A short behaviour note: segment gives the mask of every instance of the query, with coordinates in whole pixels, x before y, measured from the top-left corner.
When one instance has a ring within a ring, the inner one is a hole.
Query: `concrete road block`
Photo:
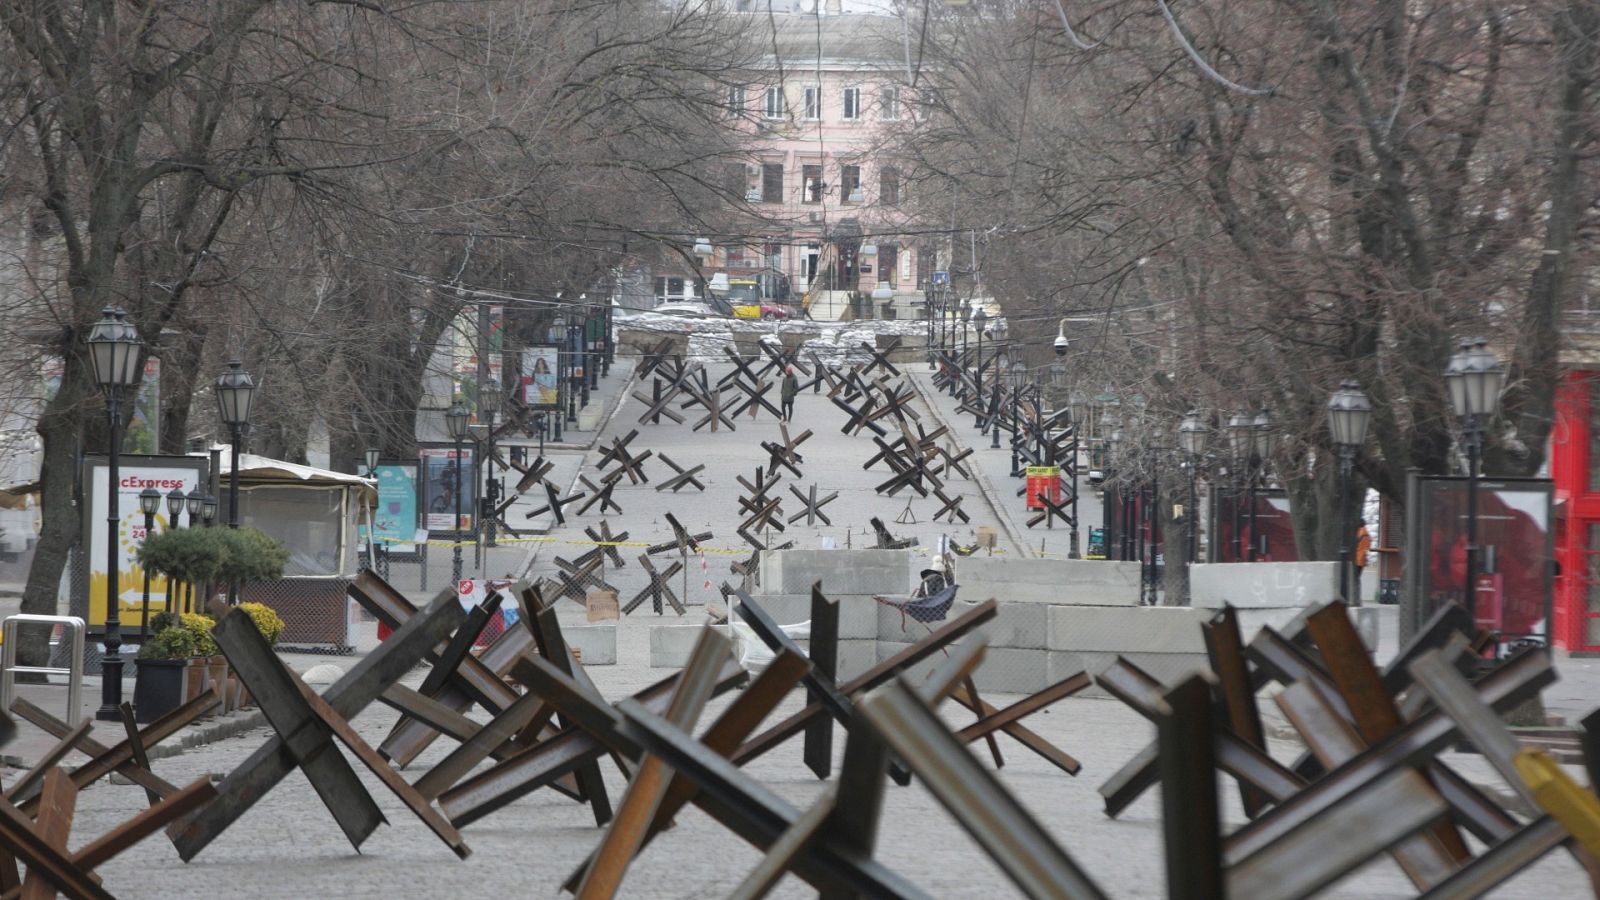
[[[878,635],[878,605],[871,596],[858,594],[842,595],[827,595],[839,605],[839,638],[844,639],[875,639]],[[788,625],[808,621],[811,616],[811,595],[809,591],[802,593],[773,593],[752,594],[752,599],[771,615],[779,625]]]
[[[1087,560],[1027,559],[974,556],[957,560],[956,581],[961,586],[960,599],[978,603],[991,597],[1003,603],[1028,603],[1136,607],[1139,602],[1139,564],[1134,562]]]
[[[1334,562],[1314,562],[1271,562],[1196,564],[1190,568],[1190,593],[1192,606],[1218,609],[1229,603],[1239,609],[1304,607],[1338,597],[1338,564]]]
[[[843,682],[854,678],[875,666],[878,660],[878,642],[874,639],[840,639],[838,643],[837,654],[837,681]]]
[[[808,549],[764,552],[760,557],[760,582],[766,590],[783,594],[809,594],[813,584],[820,580],[823,591],[831,596],[847,593],[865,595],[908,595],[916,582],[917,558],[908,550],[845,549],[821,550]]]
[[[986,636],[990,647],[1036,650],[1047,649],[1048,613],[1050,607],[1042,604],[1002,602],[998,604],[996,616],[973,631]],[[899,641],[913,640],[927,634],[929,628],[935,628],[968,612],[979,603],[956,600],[944,621],[922,624],[907,617],[906,630],[902,631],[899,611],[884,608],[878,615],[879,639]]]
[[[1204,653],[1204,641],[1199,626],[1210,617],[1212,611],[1187,607],[1139,607],[1049,606],[1047,648],[1054,651],[1174,653]]]
[[[582,664],[587,667],[594,666],[615,665],[617,661],[617,626],[613,623],[582,625],[566,625],[562,627],[562,633],[568,645],[580,651]],[[655,643],[652,639],[652,651]]]
[[[1192,673],[1210,669],[1205,653],[1168,653],[1075,651],[1049,651],[1048,678],[1053,683],[1083,670],[1094,676],[1108,667],[1120,654],[1170,687]],[[1075,697],[1110,697],[1099,685],[1092,685]]]
[[[654,668],[681,668],[686,665],[703,626],[699,625],[651,625],[649,633],[650,665]]]
[[[1042,649],[1018,649],[989,645],[982,663],[974,674],[974,680],[980,692],[996,692],[1014,694],[1026,694],[1041,690],[1049,684],[1049,652]]]

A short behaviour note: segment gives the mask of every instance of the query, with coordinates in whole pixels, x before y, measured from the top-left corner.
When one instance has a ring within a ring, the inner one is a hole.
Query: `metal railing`
[[[3,643],[3,649],[0,653],[0,710],[9,710],[13,699],[16,672],[49,675],[68,675],[67,725],[76,726],[82,716],[81,698],[84,663],[85,624],[83,619],[75,616],[56,616],[17,614],[6,618],[0,626],[0,639]],[[17,630],[21,624],[61,625],[71,630],[71,651],[69,668],[16,665],[18,648]]]

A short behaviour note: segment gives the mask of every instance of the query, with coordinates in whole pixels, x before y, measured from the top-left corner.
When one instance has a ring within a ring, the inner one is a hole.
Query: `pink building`
[[[904,209],[905,192],[902,170],[886,149],[895,133],[911,124],[919,112],[908,84],[902,19],[893,16],[849,14],[767,14],[764,8],[753,16],[753,31],[770,50],[763,61],[769,77],[752,84],[728,87],[726,97],[730,124],[751,133],[751,162],[727,173],[753,211],[773,221],[770,233],[717,240],[706,271],[735,279],[763,271],[784,273],[797,297],[815,289],[872,292],[880,309],[890,293],[901,317],[913,313],[906,307],[919,302],[934,259],[931,243],[919,245]]]

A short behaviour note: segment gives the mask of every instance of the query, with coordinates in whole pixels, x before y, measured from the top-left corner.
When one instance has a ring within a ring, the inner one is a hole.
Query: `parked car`
[[[702,299],[670,302],[656,306],[652,311],[659,314],[693,318],[734,317],[734,310],[726,301],[713,295]]]
[[[769,301],[763,301],[759,303],[750,303],[733,306],[735,317],[749,319],[759,318],[767,320],[788,319],[793,315],[793,311],[785,304]]]

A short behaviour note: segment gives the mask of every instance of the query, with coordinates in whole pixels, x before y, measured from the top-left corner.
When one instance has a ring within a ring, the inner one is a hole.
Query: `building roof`
[[[904,22],[898,17],[875,15],[779,15],[769,18],[759,17],[758,31],[769,46],[764,58],[772,60],[771,45],[775,43],[779,57],[785,65],[805,64],[867,64],[874,67],[904,66]]]

